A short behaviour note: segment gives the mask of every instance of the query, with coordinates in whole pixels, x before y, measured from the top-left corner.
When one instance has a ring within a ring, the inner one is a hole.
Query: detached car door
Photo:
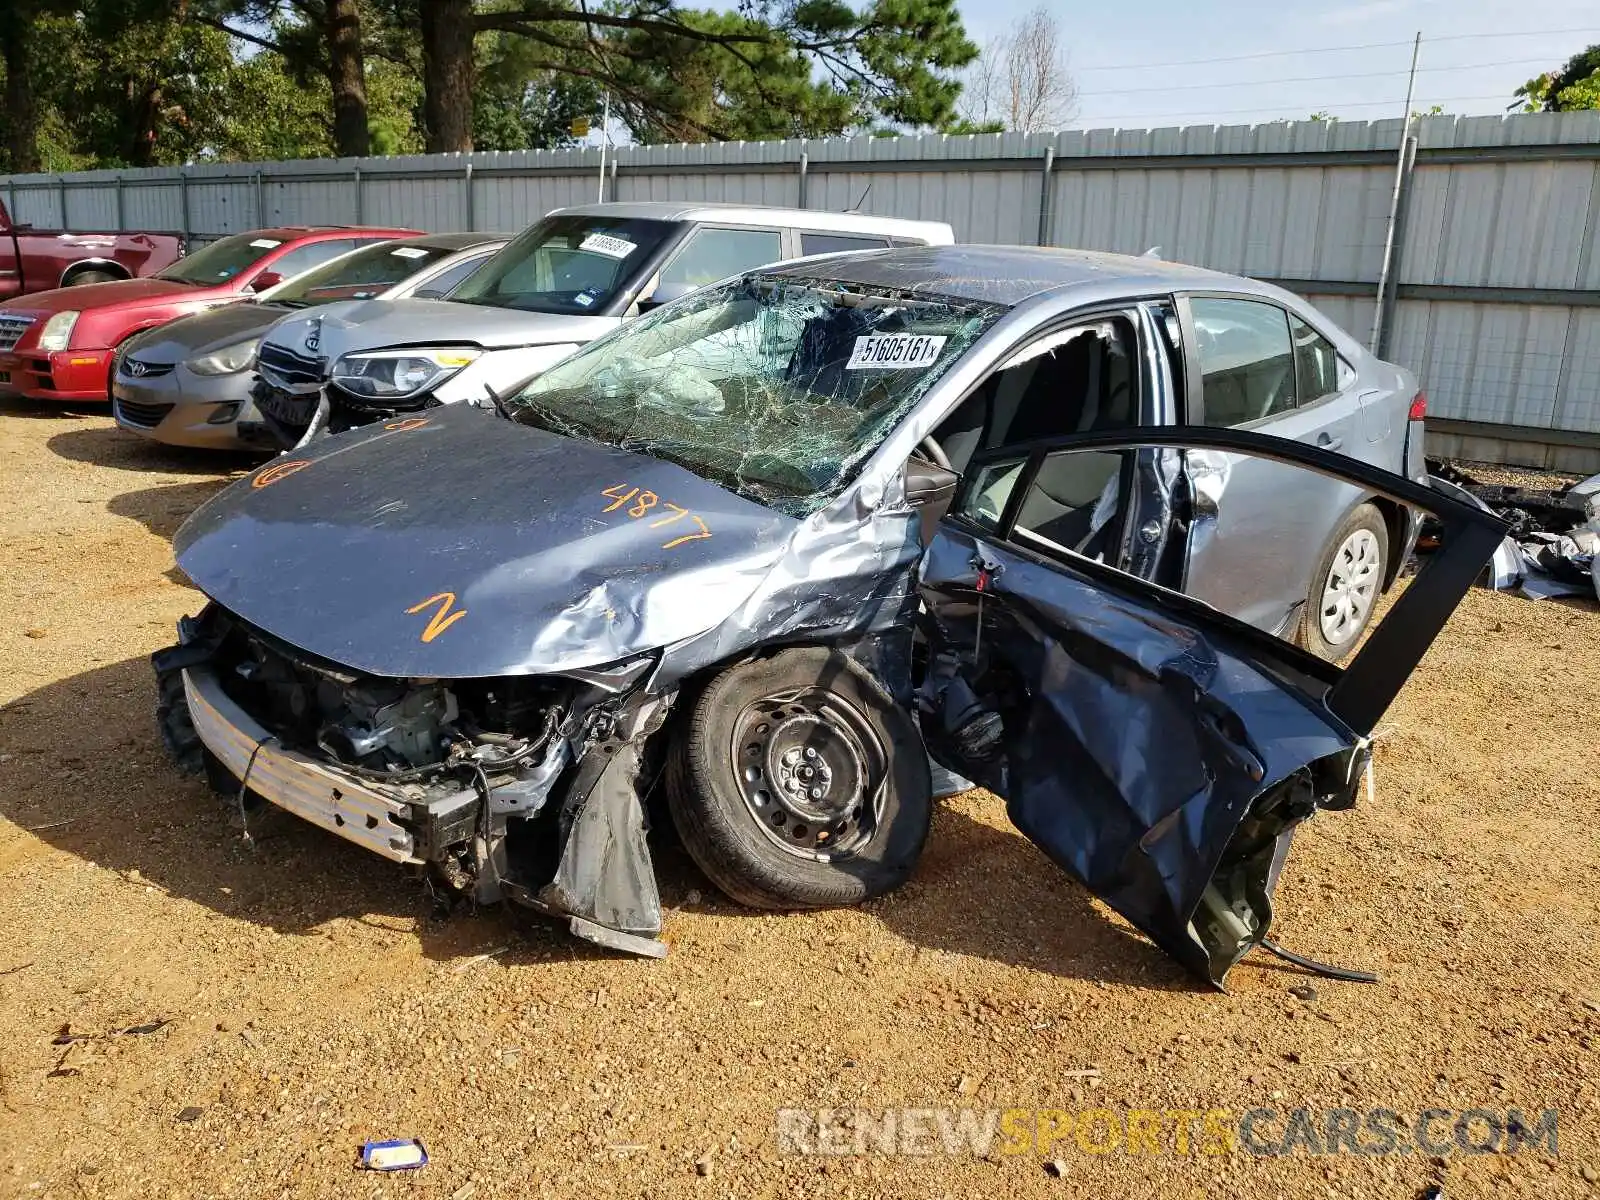
[[[936,762],[1004,796],[1012,822],[1047,854],[1198,976],[1219,986],[1230,967],[1268,934],[1273,886],[1292,828],[1318,810],[1352,805],[1375,725],[1503,535],[1494,517],[1376,468],[1286,440],[1240,430],[1108,430],[975,454],[953,507],[934,534],[919,570],[930,662],[917,698],[922,731]],[[1186,475],[1190,461],[1218,453],[1239,454],[1358,486],[1436,515],[1444,542],[1343,670],[1180,592],[1189,509]],[[1095,561],[1029,529],[1034,487],[1069,456],[1089,456],[1109,482],[1088,520],[1113,527],[1104,545],[1128,544],[1116,530],[1135,528],[1158,553],[1142,579],[1125,571],[1127,553]],[[1181,465],[1160,497],[1135,467],[1154,447]],[[1013,482],[996,517],[994,480],[1004,474]]]

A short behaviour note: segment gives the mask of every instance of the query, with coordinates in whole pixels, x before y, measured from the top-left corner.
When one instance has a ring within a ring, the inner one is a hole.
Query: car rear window
[[[801,232],[801,255],[807,256],[820,254],[888,248],[888,239],[884,237],[824,233]]]
[[[274,291],[270,302],[299,307],[340,300],[369,298],[415,275],[454,252],[443,247],[407,242],[380,242],[352,252],[305,273],[282,289]]]

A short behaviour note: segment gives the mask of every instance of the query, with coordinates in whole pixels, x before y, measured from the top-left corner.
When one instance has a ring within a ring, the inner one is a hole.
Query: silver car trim
[[[413,836],[400,822],[409,806],[352,776],[277,744],[271,732],[256,722],[224,693],[213,671],[194,666],[183,671],[185,691],[194,728],[203,743],[237,779],[247,777],[250,789],[275,805],[337,835],[398,863],[420,863]]]

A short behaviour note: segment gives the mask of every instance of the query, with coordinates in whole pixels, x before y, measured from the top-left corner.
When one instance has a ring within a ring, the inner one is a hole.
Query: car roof
[[[1178,290],[1222,289],[1283,298],[1289,294],[1259,281],[1154,258],[1079,250],[1042,247],[955,245],[911,247],[833,255],[797,261],[764,269],[762,274],[791,276],[870,288],[884,288],[961,300],[978,300],[1014,306],[1039,295],[1075,290],[1100,294],[1132,294]]]
[[[394,238],[404,238],[414,236],[413,231],[397,226],[351,226],[327,225],[323,226],[292,226],[270,227],[241,231],[236,235],[223,234],[218,237],[235,236],[270,237],[283,242],[312,238],[335,237],[343,235],[372,236],[388,236]]]
[[[953,240],[953,231],[947,223],[903,219],[817,209],[771,206],[660,201],[594,203],[554,210],[561,215],[589,215],[672,221],[699,221],[732,225],[779,225],[811,230],[845,233],[882,234],[921,238],[930,242],[947,243]]]
[[[455,251],[468,249],[482,245],[507,242],[515,235],[486,232],[449,232],[394,238],[413,246]]]

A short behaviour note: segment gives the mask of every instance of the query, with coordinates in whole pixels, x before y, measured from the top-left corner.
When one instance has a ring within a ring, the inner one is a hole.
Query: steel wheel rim
[[[889,757],[863,711],[837,694],[818,688],[802,688],[762,698],[743,708],[735,720],[729,759],[735,782],[748,812],[768,839],[788,854],[811,861],[832,862],[857,855],[878,833]]]
[[[1319,612],[1321,634],[1328,644],[1336,646],[1352,640],[1364,626],[1373,608],[1381,578],[1381,556],[1377,536],[1369,529],[1358,529],[1349,535],[1336,551],[1325,582]]]

